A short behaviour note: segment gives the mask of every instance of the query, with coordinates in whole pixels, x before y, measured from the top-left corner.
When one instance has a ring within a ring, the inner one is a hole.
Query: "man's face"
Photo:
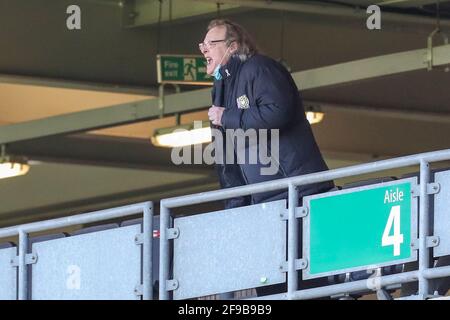
[[[222,26],[218,26],[213,28],[209,30],[204,39],[203,44],[201,51],[205,58],[207,62],[207,74],[212,75],[215,69],[220,62],[223,65],[227,63],[231,54],[230,49],[227,54],[227,45],[226,41],[216,42],[211,41],[226,40],[226,28]]]

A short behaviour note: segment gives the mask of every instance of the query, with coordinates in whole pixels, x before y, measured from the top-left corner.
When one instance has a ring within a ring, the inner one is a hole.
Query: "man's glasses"
[[[209,50],[214,47],[217,43],[227,41],[227,39],[222,39],[224,40],[213,40],[200,43],[199,44],[199,48],[202,53],[205,49]]]

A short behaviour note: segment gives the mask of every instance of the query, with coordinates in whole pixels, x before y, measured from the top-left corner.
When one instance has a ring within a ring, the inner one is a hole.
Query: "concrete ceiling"
[[[172,22],[164,21],[159,28],[155,20],[157,12],[149,11],[140,17],[144,23],[140,26],[124,27],[123,10],[116,1],[100,1],[0,0],[0,42],[7,43],[0,56],[0,126],[5,125],[151,98],[157,94],[155,59],[157,52],[197,54],[197,43],[202,39],[208,20],[216,15],[216,11],[209,9],[196,15],[181,8]],[[156,200],[170,195],[217,188],[213,170],[204,166],[193,168],[177,168],[170,163],[170,150],[152,147],[148,139],[155,128],[173,126],[175,118],[168,117],[68,136],[58,136],[18,142],[7,146],[11,152],[25,155],[39,163],[26,177],[0,181],[0,202],[5,203],[0,210],[5,223],[14,223],[14,216],[24,221],[39,217],[71,213],[81,210],[146,199]],[[343,85],[303,91],[304,99],[322,104],[326,110],[325,120],[312,128],[331,168],[383,158],[448,148],[447,137],[450,133],[450,74],[438,69],[430,72],[424,70]],[[434,28],[434,23],[383,21],[381,31],[369,31],[361,17],[348,17],[285,11],[223,6],[221,14],[243,24],[254,37],[263,51],[274,58],[283,58],[294,71],[298,71],[396,52],[425,48],[427,36]],[[393,2],[387,11],[428,20],[435,7],[432,1],[404,0]],[[82,11],[82,30],[68,31],[65,24],[66,9],[69,4],[78,4]],[[207,119],[204,111],[182,115],[182,122]],[[352,5],[364,6],[377,1],[340,1],[342,9]],[[445,21],[450,2],[446,1],[441,5],[445,31],[449,24]],[[173,7],[182,2],[186,6],[198,5],[196,1],[173,0]],[[289,1],[293,3],[317,4],[317,1]],[[149,0],[147,6],[154,6],[156,1]],[[183,91],[197,89],[192,87],[182,87]]]

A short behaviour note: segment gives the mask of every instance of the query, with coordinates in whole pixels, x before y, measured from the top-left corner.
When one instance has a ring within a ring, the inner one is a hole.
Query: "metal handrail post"
[[[291,182],[289,185],[288,196],[289,194],[288,203],[289,216],[288,223],[288,298],[290,298],[293,293],[297,291],[298,287],[298,279],[296,267],[296,263],[298,252],[298,227],[297,220],[295,216],[296,210],[297,205],[298,207],[298,195],[297,188]]]
[[[18,275],[19,285],[18,283],[19,289],[19,300],[27,300],[27,293],[28,285],[26,257],[28,246],[28,235],[22,228],[19,232],[19,248],[18,271],[19,269]]]
[[[159,281],[159,300],[169,300],[169,293],[167,289],[167,280],[169,280],[170,257],[169,256],[169,242],[168,235],[167,231],[169,227],[170,213],[170,209],[165,206],[164,201],[161,201],[160,206],[160,258]]]
[[[429,232],[429,197],[427,189],[430,179],[430,172],[429,163],[423,159],[420,160],[420,188],[419,233],[419,290],[418,295],[424,299],[429,295],[429,281],[424,276],[424,271],[429,268],[430,261],[429,256],[429,250],[427,247],[427,239]]]
[[[153,263],[152,265],[153,257],[153,204],[151,201],[148,206],[144,207],[143,214],[143,222],[142,226],[143,238],[143,300],[153,300]]]

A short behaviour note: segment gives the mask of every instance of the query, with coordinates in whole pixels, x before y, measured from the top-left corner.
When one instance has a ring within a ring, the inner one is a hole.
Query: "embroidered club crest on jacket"
[[[239,109],[248,109],[249,107],[249,100],[246,95],[243,95],[237,98],[237,105]]]

